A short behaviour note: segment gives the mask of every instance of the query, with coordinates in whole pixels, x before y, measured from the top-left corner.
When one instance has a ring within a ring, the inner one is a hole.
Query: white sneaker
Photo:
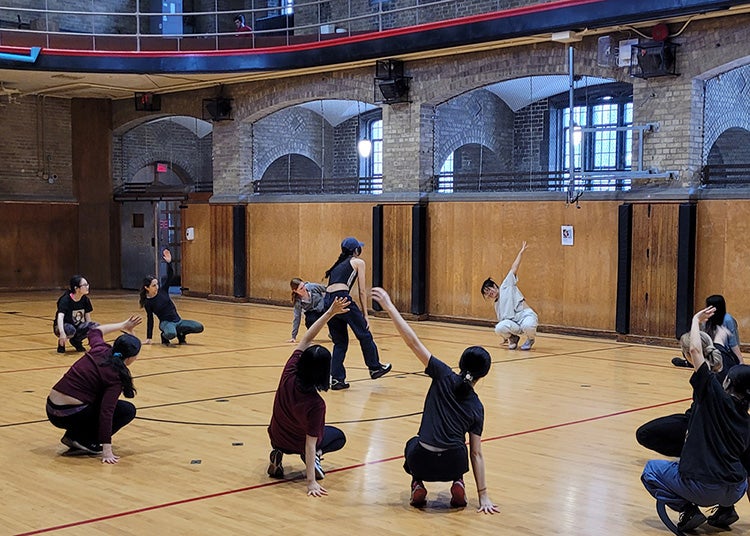
[[[527,351],[531,349],[535,341],[535,339],[528,338],[525,342],[520,348],[520,350],[525,351]]]

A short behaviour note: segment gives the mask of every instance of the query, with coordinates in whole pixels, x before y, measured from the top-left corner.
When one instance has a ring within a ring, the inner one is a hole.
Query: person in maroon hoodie
[[[50,391],[46,404],[46,412],[49,420],[54,426],[66,430],[61,442],[72,450],[68,453],[100,454],[103,463],[115,464],[119,458],[112,451],[111,438],[115,433],[134,419],[136,411],[132,403],[118,399],[122,393],[127,398],[133,398],[135,394],[132,377],[128,368],[135,360],[141,348],[140,340],[132,334],[132,330],[142,322],[140,316],[133,316],[122,322],[92,327],[87,334],[91,349],[75,362]],[[112,346],[104,341],[104,335],[116,331],[126,332],[117,338]]]

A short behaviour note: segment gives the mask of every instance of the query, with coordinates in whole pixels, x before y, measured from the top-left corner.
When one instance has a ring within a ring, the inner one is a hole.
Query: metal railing
[[[341,177],[333,178],[319,177],[273,178],[269,177],[253,182],[253,195],[333,195],[378,194],[382,192],[382,177]]]
[[[706,165],[702,168],[701,177],[701,184],[706,187],[717,186],[750,186],[750,162],[743,164]]]
[[[474,3],[439,0],[428,4],[413,0],[414,4],[397,7],[391,3],[377,0],[352,5],[352,0],[335,6],[335,13],[328,0],[309,0],[287,5],[242,10],[218,9],[214,11],[178,11],[165,13],[153,12],[145,0],[135,0],[134,11],[89,11],[53,9],[57,4],[47,0],[45,9],[0,6],[0,45],[111,51],[172,50],[185,51],[272,47],[320,41],[353,35],[364,34],[492,12],[498,9],[498,0],[484,0]],[[238,32],[233,19],[241,13],[252,28],[252,32]],[[529,5],[539,0],[528,0]]]

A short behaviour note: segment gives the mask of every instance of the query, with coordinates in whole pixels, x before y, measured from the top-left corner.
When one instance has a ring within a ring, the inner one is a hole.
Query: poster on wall
[[[573,246],[574,242],[574,231],[572,225],[562,225],[561,228],[561,242],[563,246]]]

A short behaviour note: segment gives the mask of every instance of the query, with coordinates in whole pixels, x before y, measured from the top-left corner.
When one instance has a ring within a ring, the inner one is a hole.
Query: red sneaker
[[[416,508],[423,508],[426,504],[426,499],[427,491],[422,481],[414,480],[411,487],[411,494],[410,505]]]
[[[467,506],[467,503],[465,493],[465,486],[463,481],[464,480],[460,479],[453,482],[450,490],[451,494],[451,498],[450,505],[455,508],[463,507]]]

